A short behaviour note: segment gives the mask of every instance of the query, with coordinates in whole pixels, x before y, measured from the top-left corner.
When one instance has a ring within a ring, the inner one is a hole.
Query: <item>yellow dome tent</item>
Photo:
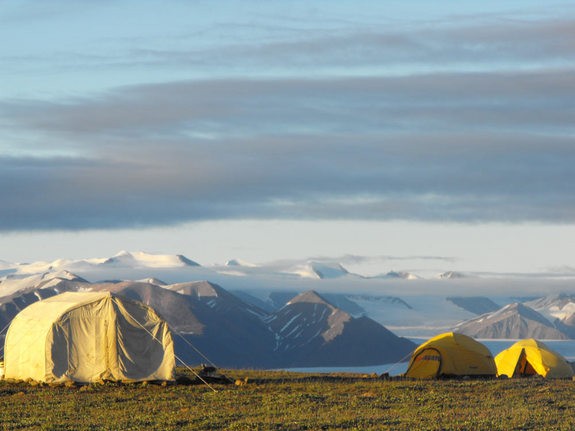
[[[418,347],[414,352],[409,363],[408,368],[404,376],[413,378],[428,379],[442,377],[473,376],[483,376],[488,377],[496,375],[496,367],[491,353],[484,345],[465,335],[450,332],[435,336]]]
[[[67,292],[32,304],[20,312],[11,323],[5,339],[5,379],[30,380],[44,382],[92,382],[106,380],[123,381],[174,380],[175,360],[173,342],[167,323],[158,316],[153,309],[139,302],[125,299],[107,292]]]
[[[517,377],[535,375],[537,374],[549,378],[571,378],[574,374],[571,365],[558,353],[550,349],[543,343],[534,339],[526,339],[517,342],[507,349],[498,354],[495,359],[498,375],[505,375],[509,377]]]

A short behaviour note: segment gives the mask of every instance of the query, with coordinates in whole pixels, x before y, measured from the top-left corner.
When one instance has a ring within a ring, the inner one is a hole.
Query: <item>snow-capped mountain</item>
[[[459,277],[457,272],[444,272],[446,277],[439,279],[428,270],[422,270],[432,278],[425,279],[407,271],[391,271],[380,277],[363,276],[350,272],[335,259],[320,257],[310,259],[278,261],[255,265],[239,259],[233,259],[224,264],[201,266],[181,254],[156,254],[137,251],[119,253],[111,257],[72,260],[60,259],[47,262],[14,263],[0,262],[0,304],[10,303],[11,299],[41,288],[45,291],[31,296],[15,308],[22,306],[26,301],[60,291],[95,288],[91,284],[115,284],[135,280],[167,290],[180,289],[180,295],[195,299],[195,306],[207,311],[214,304],[201,288],[194,291],[190,285],[204,279],[215,285],[223,286],[241,302],[269,314],[277,312],[299,293],[314,290],[329,303],[355,318],[368,317],[399,335],[414,337],[430,336],[451,329],[458,323],[476,318],[478,314],[496,311],[495,307],[515,302],[524,302],[548,319],[550,324],[566,334],[572,334],[572,316],[575,311],[575,296],[572,289],[572,281],[563,278],[549,283],[539,275],[528,278],[490,278],[484,274],[465,273],[466,277]],[[217,297],[218,305],[212,309],[212,314],[220,309],[222,298]],[[547,295],[541,299],[542,291]]]
[[[43,273],[35,275],[23,275],[19,276],[11,275],[7,276],[0,284],[0,303],[3,302],[3,298],[8,297],[16,293],[35,289],[58,288],[62,291],[67,290],[69,285],[69,289],[74,289],[75,286],[87,283],[85,279],[65,270]]]
[[[437,277],[439,279],[449,280],[456,279],[460,279],[468,277],[469,276],[465,274],[460,272],[452,271],[448,271],[438,274]]]
[[[237,267],[256,268],[258,265],[239,259],[232,259],[227,261],[226,260],[225,266]]]
[[[562,319],[557,319],[554,323],[557,328],[562,332],[568,335],[570,338],[575,339],[575,312],[567,316]]]
[[[146,279],[135,280],[139,282],[151,284],[159,286],[166,286],[164,285],[168,284],[163,281],[154,277],[144,278]]]
[[[349,273],[341,264],[331,264],[314,261],[310,261],[303,264],[292,267],[285,270],[286,273],[295,274],[303,278],[322,279],[338,278],[349,275]]]
[[[514,303],[505,306],[495,312],[485,314],[457,325],[453,331],[478,338],[507,339],[522,339],[526,338],[545,339],[568,339],[568,336],[554,327],[545,317],[534,310],[520,303]]]
[[[422,278],[417,275],[409,272],[401,271],[390,271],[385,274],[373,277],[373,278],[390,279],[416,280],[418,280]]]
[[[182,255],[170,255],[152,254],[140,251],[141,252],[132,252],[122,251],[116,255],[103,261],[101,265],[128,266],[136,267],[159,268],[170,268],[186,266],[200,266],[199,264]]]
[[[542,314],[551,320],[556,319],[562,320],[575,313],[575,295],[571,294],[560,293],[560,294],[546,296],[538,299],[526,302],[525,305],[530,307]]]
[[[567,335],[571,338],[575,339],[575,294],[569,294],[561,293],[559,294],[551,295],[527,302],[525,304],[533,308],[553,322],[554,326],[559,330]]]

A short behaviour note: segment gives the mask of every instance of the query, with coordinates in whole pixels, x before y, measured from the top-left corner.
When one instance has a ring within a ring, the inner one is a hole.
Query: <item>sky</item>
[[[536,1],[255,1],[112,0],[100,1],[15,0],[0,3],[0,171],[0,261],[26,261],[110,256],[123,249],[182,254],[206,265],[235,258],[258,262],[290,258],[357,256],[378,262],[387,269],[400,266],[500,272],[575,272],[575,212],[575,3],[566,0],[544,4]]]

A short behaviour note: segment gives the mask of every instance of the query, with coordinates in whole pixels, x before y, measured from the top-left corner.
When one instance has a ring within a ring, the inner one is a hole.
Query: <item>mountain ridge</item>
[[[410,341],[396,336],[381,325],[367,318],[356,318],[334,306],[316,292],[310,291],[299,294],[278,311],[271,313],[246,303],[219,285],[205,280],[163,285],[140,281],[97,282],[92,283],[69,274],[64,278],[52,277],[56,282],[48,287],[28,285],[25,289],[0,299],[0,321],[6,325],[21,310],[31,303],[65,291],[110,291],[147,304],[166,320],[174,332],[174,339],[179,357],[191,363],[203,359],[198,357],[197,350],[201,351],[220,366],[235,367],[271,368],[303,366],[325,366],[330,365],[349,366],[378,364],[401,359],[407,350],[416,346]],[[374,341],[378,347],[373,349]]]

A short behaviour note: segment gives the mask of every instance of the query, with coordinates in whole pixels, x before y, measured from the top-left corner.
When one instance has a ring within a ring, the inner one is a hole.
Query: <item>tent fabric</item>
[[[496,368],[493,357],[487,347],[468,336],[461,334],[450,332],[435,336],[418,347],[414,352],[409,363],[405,376],[413,378],[428,379],[442,377],[467,376],[496,376]]]
[[[526,339],[517,342],[507,349],[499,353],[495,358],[498,376],[505,375],[509,377],[516,377],[533,375],[537,374],[544,377],[551,378],[569,378],[574,375],[573,370],[569,363],[558,353],[552,350],[545,344],[534,339]]]
[[[158,316],[153,309],[141,303],[116,296],[108,292],[68,292],[34,303],[22,310],[13,320],[7,332],[5,343],[5,379],[31,380],[53,383],[70,381],[81,382],[93,382],[105,380],[122,381],[174,380],[175,361],[173,341],[167,323]]]

